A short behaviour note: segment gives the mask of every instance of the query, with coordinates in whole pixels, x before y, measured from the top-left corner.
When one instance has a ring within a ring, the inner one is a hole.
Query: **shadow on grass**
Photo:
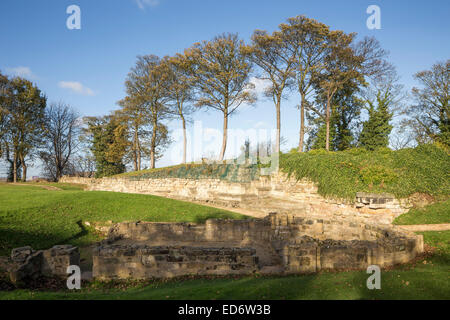
[[[83,225],[81,220],[78,220],[76,223],[79,227],[81,230],[80,232],[71,237],[64,240],[63,239],[63,244],[67,243],[71,243],[80,238],[89,234],[89,232]]]
[[[89,231],[83,225],[81,220],[76,222],[81,231],[70,237],[66,237],[60,232],[53,229],[51,233],[39,232],[38,230],[28,231],[10,229],[0,226],[0,255],[8,256],[12,249],[17,247],[30,246],[36,250],[42,250],[50,248],[55,245],[62,244],[72,244],[77,245],[77,241],[86,236],[89,235]]]

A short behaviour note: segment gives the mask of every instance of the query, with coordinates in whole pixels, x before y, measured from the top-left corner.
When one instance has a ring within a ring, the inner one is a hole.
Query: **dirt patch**
[[[411,203],[414,207],[421,208],[426,206],[435,202],[435,201],[434,197],[428,194],[420,193],[414,193],[408,198]]]
[[[431,231],[445,231],[450,230],[450,224],[428,224],[424,225],[400,225],[398,226],[406,230],[414,232]]]
[[[10,185],[25,186],[31,186],[38,187],[51,191],[62,191],[62,189],[54,186],[46,185],[35,184],[19,183],[13,183]]]

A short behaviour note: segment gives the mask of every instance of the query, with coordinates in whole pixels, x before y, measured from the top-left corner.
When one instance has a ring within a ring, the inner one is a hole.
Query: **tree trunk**
[[[27,181],[27,167],[25,163],[25,161],[23,161],[22,164],[22,181],[25,182]]]
[[[134,171],[138,171],[137,155],[136,145],[134,148],[133,155],[133,159]]]
[[[305,121],[305,97],[303,94],[301,98],[300,117],[300,123],[299,142],[299,146],[298,150],[299,152],[303,152],[304,146],[304,141]]]
[[[13,160],[13,183],[16,183],[17,181],[17,156],[15,152],[14,151]]]
[[[152,140],[151,140],[150,161],[150,168],[153,169],[155,168],[155,158],[156,144],[156,140],[157,126],[155,122],[153,125]]]
[[[187,143],[186,128],[186,123],[185,119],[182,114],[181,116],[183,129],[183,163],[184,164],[186,164]]]
[[[228,121],[228,112],[227,107],[224,111],[224,115],[223,130],[223,138],[222,147],[219,159],[219,161],[223,161],[226,149],[227,139]]]
[[[275,149],[275,153],[277,153],[277,155],[280,151],[281,135],[281,112],[280,108],[281,102],[281,97],[280,95],[277,99],[276,108],[276,121],[277,129],[276,134]]]
[[[141,147],[140,142],[138,137],[137,144],[137,159],[138,171],[142,170],[141,169]]]
[[[56,167],[56,182],[60,180],[58,179],[60,179],[62,175],[62,171],[60,167],[61,166],[57,164]]]
[[[150,168],[153,169],[155,168],[155,152],[153,148],[152,149],[150,153],[150,158],[151,162],[150,160],[151,164],[150,162]]]
[[[330,138],[330,101],[331,103],[330,99],[327,100],[326,115],[326,150],[329,151],[330,141],[329,142]]]
[[[135,126],[134,139],[133,137],[134,143],[133,161],[134,163],[134,171],[138,171],[138,149],[137,132],[136,128]]]
[[[23,157],[21,157],[20,160],[21,160],[22,170],[22,181],[25,182],[26,182],[27,176],[27,167],[25,161]]]

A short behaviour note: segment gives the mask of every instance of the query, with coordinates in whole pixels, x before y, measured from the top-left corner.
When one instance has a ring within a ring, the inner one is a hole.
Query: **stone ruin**
[[[409,262],[423,251],[423,236],[408,232],[395,226],[375,224],[359,219],[326,218],[273,213],[263,219],[235,220],[209,219],[205,224],[179,223],[128,222],[115,224],[110,228],[106,239],[96,244],[92,250],[93,266],[93,277],[99,280],[168,278],[189,275],[200,276],[247,275],[255,273],[264,274],[294,274],[313,273],[323,270],[349,270],[366,269],[370,264],[385,267]],[[42,276],[60,277],[67,278],[67,266],[80,264],[80,256],[78,248],[70,245],[59,245],[47,250],[34,251],[30,246],[12,250],[11,259],[15,266],[9,270],[12,282],[19,286],[26,286],[27,282]]]
[[[168,278],[189,275],[201,276],[208,275],[221,276],[225,275],[274,274],[294,274],[313,273],[323,270],[350,270],[365,269],[370,265],[386,267],[409,262],[423,251],[423,236],[408,232],[390,225],[373,224],[359,219],[327,219],[315,217],[273,213],[263,219],[235,220],[209,219],[205,224],[132,222],[120,223],[111,226],[106,239],[96,244],[93,249],[93,277],[101,280]],[[17,248],[12,251],[11,260],[15,265],[10,270],[11,281],[19,286],[25,286],[28,281],[36,279],[41,276],[67,277],[67,266],[80,264],[80,256],[78,248],[70,245],[59,245],[47,250],[35,251],[30,247]]]
[[[19,286],[26,286],[28,282],[43,276],[48,277],[67,277],[67,267],[74,265],[80,266],[80,256],[78,248],[70,245],[57,245],[47,250],[35,250],[29,246],[12,249],[11,258],[12,265],[9,269],[11,282]]]
[[[209,219],[205,224],[132,222],[115,224],[110,230],[107,239],[99,243],[93,250],[93,277],[99,279],[136,279],[167,278],[186,275],[243,275],[255,273],[268,274],[314,273],[323,270],[335,270],[366,269],[370,264],[385,267],[408,262],[423,252],[423,237],[389,225],[372,224],[356,219],[328,219],[296,216],[285,214],[271,214],[263,219],[239,220],[227,220]]]

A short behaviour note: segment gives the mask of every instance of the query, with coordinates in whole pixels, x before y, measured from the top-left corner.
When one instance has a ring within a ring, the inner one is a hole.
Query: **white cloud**
[[[145,10],[146,5],[147,6],[151,7],[155,7],[155,6],[159,5],[160,1],[158,0],[135,0],[136,3],[141,10]]]
[[[57,85],[61,88],[68,89],[75,93],[83,95],[92,96],[94,95],[94,91],[87,87],[86,87],[82,84],[80,82],[66,81],[60,81]]]
[[[254,126],[254,128],[260,128],[269,127],[269,126],[266,122],[262,121],[258,121]]]
[[[263,94],[264,92],[271,84],[270,80],[265,79],[261,79],[254,77],[253,76],[250,80],[251,83],[255,86],[253,90],[254,90],[255,93],[259,94]]]
[[[30,79],[35,79],[36,77],[33,73],[29,67],[19,66],[18,67],[8,68],[5,69],[7,73],[8,73],[14,76]]]

